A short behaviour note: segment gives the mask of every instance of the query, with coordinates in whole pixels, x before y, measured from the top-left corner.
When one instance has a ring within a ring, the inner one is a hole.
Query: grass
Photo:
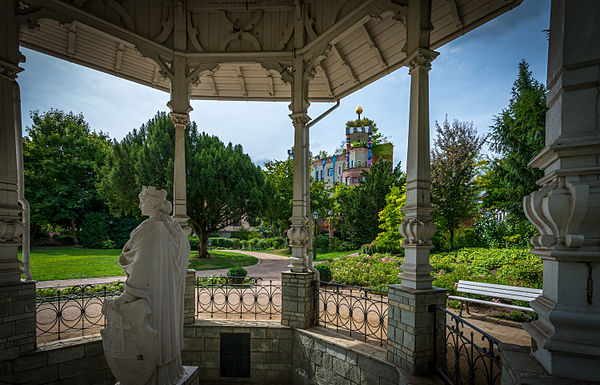
[[[117,249],[88,249],[72,247],[45,247],[32,249],[30,260],[33,278],[38,281],[104,277],[123,276],[124,272],[118,263],[118,258],[122,250]],[[199,259],[197,251],[192,251],[190,261],[190,267],[199,270],[206,270],[228,268],[235,266],[246,266],[255,264],[259,261],[254,257],[236,253],[216,251],[210,251],[211,258]]]
[[[352,250],[348,251],[333,251],[325,253],[317,251],[317,261],[328,261],[341,256],[346,256],[357,252],[360,250]],[[261,251],[264,252],[284,256],[289,257],[291,256],[288,249],[278,249]]]

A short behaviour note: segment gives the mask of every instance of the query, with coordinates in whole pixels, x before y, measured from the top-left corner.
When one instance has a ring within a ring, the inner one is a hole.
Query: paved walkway
[[[249,276],[256,277],[261,277],[264,281],[269,280],[280,281],[281,277],[281,272],[288,270],[288,266],[290,262],[288,257],[261,252],[241,250],[222,250],[225,251],[246,254],[258,258],[259,262],[254,265],[245,267]],[[126,276],[118,276],[114,277],[103,277],[45,281],[39,281],[36,285],[37,288],[62,287],[76,285],[80,285],[104,283],[108,283],[118,281],[125,281]],[[228,269],[215,269],[213,270],[205,270],[197,271],[196,277],[204,277],[212,275],[225,275]]]

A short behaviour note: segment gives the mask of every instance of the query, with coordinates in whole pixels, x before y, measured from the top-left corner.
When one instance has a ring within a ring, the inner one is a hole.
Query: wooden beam
[[[267,79],[267,84],[269,91],[269,95],[271,96],[275,96],[274,85],[274,80],[271,71],[267,69],[266,72]]]
[[[458,6],[456,2],[456,0],[446,0],[446,4],[447,4],[451,15],[456,27],[460,29],[461,27],[462,29],[464,25],[459,13]]]
[[[124,56],[125,48],[124,43],[119,43],[117,48],[115,64],[114,65],[114,70],[121,70],[122,66],[123,56]]]
[[[353,70],[350,65],[346,62],[345,58],[342,54],[337,48],[335,44],[333,44],[332,47],[332,51],[333,53],[337,58],[340,62],[343,68],[345,68],[348,76],[353,84],[355,84],[359,82]]]
[[[383,69],[387,68],[387,64],[383,58],[380,51],[369,33],[367,29],[365,24],[363,24],[360,28],[360,32],[361,32],[363,37],[368,44],[371,52],[376,58],[378,61],[380,68]]]
[[[217,90],[215,79],[213,74],[212,73],[208,75],[207,75],[209,82],[210,85],[214,96],[219,96],[218,89]]]
[[[243,96],[247,96],[247,91],[244,78],[242,71],[241,66],[239,66],[237,67],[238,75],[238,79],[240,84],[241,90]]]
[[[69,55],[73,55],[75,54],[75,50],[77,35],[77,24],[73,23],[68,27],[68,38],[67,51]]]

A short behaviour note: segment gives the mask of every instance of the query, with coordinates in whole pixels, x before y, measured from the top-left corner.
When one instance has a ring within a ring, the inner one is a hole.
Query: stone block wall
[[[196,297],[195,299],[196,292],[195,288],[196,280],[195,275],[196,271],[192,269],[188,269],[186,275],[184,295],[184,324],[193,324],[195,319],[195,305]]]
[[[31,351],[35,350],[36,336],[35,338],[36,325],[35,282],[18,282],[9,284],[0,285],[0,361],[12,359]]]
[[[435,304],[446,307],[446,293],[444,289],[436,288],[425,290],[415,290],[402,287],[398,285],[390,285],[388,296],[388,327],[387,360],[414,375],[423,375],[431,372],[431,367],[434,358],[433,339],[434,314],[428,311],[428,305]]]
[[[69,384],[78,385],[114,385],[115,379],[105,359],[100,335],[95,336],[58,341],[44,346],[35,351],[29,352],[11,360],[0,361],[0,378],[11,383],[34,385],[50,384],[57,385],[65,385]]]
[[[182,355],[184,365],[199,366],[200,383],[213,384],[225,384],[229,383],[242,384],[287,384],[291,382],[292,362],[292,329],[283,326],[277,321],[201,320],[184,328],[184,348]],[[220,339],[221,333],[231,333],[250,334],[250,377],[220,377]]]
[[[313,326],[314,320],[313,307],[314,301],[312,280],[314,276],[312,272],[306,273],[297,273],[289,272],[282,272],[282,315],[281,324],[287,326],[303,329]]]
[[[320,328],[313,329],[294,331],[294,349],[293,356],[294,368],[292,380],[292,384],[345,385],[394,385],[402,383],[400,374],[394,365],[385,360],[385,350],[355,340]]]

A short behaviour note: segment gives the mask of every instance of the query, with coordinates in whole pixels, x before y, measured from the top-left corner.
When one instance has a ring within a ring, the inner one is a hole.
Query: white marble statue
[[[181,357],[181,351],[183,347],[183,301],[185,277],[190,250],[189,241],[178,223],[169,216],[171,205],[166,199],[166,190],[157,190],[153,187],[144,187],[139,195],[141,213],[150,217],[134,229],[120,256],[119,261],[127,276],[124,294],[114,299],[105,300],[103,308],[107,326],[102,332],[105,355],[113,373],[122,385],[163,385],[176,384],[184,374]]]

